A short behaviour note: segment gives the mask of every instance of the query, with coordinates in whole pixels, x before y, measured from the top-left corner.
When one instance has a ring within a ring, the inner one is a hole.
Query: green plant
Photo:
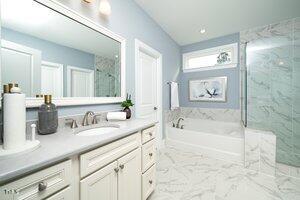
[[[131,97],[132,96],[127,94],[126,100],[121,103],[121,107],[128,108],[134,105],[132,102]]]

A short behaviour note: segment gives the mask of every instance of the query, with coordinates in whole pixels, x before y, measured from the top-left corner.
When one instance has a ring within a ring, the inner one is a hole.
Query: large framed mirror
[[[18,83],[23,92],[27,98],[26,103],[28,107],[37,107],[43,102],[42,95],[49,94],[53,96],[54,103],[59,106],[93,104],[116,103],[123,101],[125,97],[125,39],[71,10],[65,6],[54,0],[1,0],[1,85],[9,83]]]

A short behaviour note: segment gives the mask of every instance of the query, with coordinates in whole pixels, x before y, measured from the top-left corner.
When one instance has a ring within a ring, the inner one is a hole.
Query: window
[[[238,47],[237,43],[233,43],[235,44],[231,44],[217,47],[198,51],[191,52],[183,54],[183,71],[186,72],[200,71],[218,69],[237,67],[238,55]]]

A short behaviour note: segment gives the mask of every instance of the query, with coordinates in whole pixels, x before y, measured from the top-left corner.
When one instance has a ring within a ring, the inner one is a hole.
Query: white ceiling
[[[113,58],[117,55],[119,55],[120,49],[120,43],[74,21],[48,8],[30,0],[1,0],[1,14],[2,26],[26,34],[61,45],[76,49],[93,54]]]
[[[300,0],[134,0],[175,40],[180,45],[185,45],[238,32],[243,30],[276,22],[283,20],[300,16]],[[202,28],[206,28],[206,33],[201,35],[200,31]]]

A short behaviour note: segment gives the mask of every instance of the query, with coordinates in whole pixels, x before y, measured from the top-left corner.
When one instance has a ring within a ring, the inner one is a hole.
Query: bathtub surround
[[[175,147],[182,150],[182,151],[187,150],[194,152],[197,152],[209,157],[243,165],[244,165],[244,129],[240,123],[232,122],[224,122],[212,120],[201,119],[183,118],[185,120],[181,122],[180,126],[185,125],[183,129],[179,128],[175,128],[169,124],[166,128],[167,135],[166,142],[167,146]]]
[[[189,118],[200,119],[211,120],[227,122],[239,122],[241,121],[240,110],[232,109],[213,109],[205,108],[185,107],[181,107],[177,110],[173,111],[165,110],[165,122],[170,122],[175,120],[179,118],[180,117]]]
[[[179,108],[175,110],[168,110],[170,109],[164,110],[164,120],[165,124],[166,124],[173,121],[177,120],[181,115],[180,114],[181,109]]]
[[[180,83],[180,92],[181,90],[180,99],[180,106],[183,107],[209,108],[214,109],[218,108],[219,109],[240,109],[240,96],[239,63],[236,68],[221,69],[204,71],[189,73],[184,73],[181,66],[179,77]],[[225,76],[228,78],[227,97],[228,97],[226,102],[193,102],[189,101],[189,80],[202,79],[213,77],[222,77]],[[230,44],[239,42],[239,33],[229,35],[209,40],[184,46],[181,47],[181,53],[186,53],[199,50]]]
[[[285,164],[280,163],[276,163],[276,174],[280,176],[281,175],[287,176],[300,179],[300,167],[299,167],[290,166]]]
[[[244,92],[242,98],[244,101],[243,105],[247,104],[247,108],[242,107],[244,115],[247,113],[247,122],[249,128],[273,131],[277,138],[277,145],[276,158],[277,162],[284,163],[288,165],[300,166],[300,153],[299,149],[300,139],[299,135],[300,131],[299,105],[299,76],[300,72],[299,67],[300,47],[299,49],[300,27],[300,18],[296,18],[244,31],[240,32],[241,42],[241,49],[245,49],[246,53],[241,53],[243,56],[241,63],[245,63],[245,58],[247,61],[247,66],[241,69],[247,69],[247,86],[242,80],[242,88],[247,89],[247,99]],[[247,42],[247,46],[243,45]]]
[[[275,176],[276,166],[276,162],[275,158],[276,154],[276,137],[272,132],[256,130],[246,128],[245,131],[245,168],[257,171],[271,176]]]

